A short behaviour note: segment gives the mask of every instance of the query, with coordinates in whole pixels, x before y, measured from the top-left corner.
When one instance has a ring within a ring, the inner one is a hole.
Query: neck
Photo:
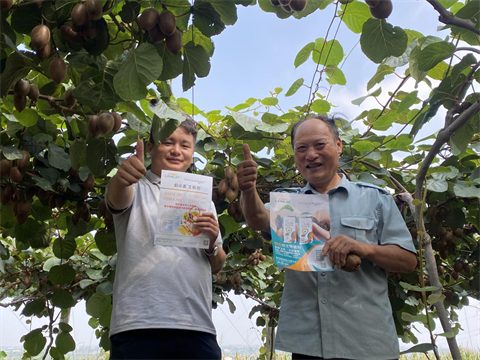
[[[322,194],[326,194],[329,190],[335,188],[341,180],[342,179],[342,175],[338,174],[334,174],[336,175],[329,181],[325,183],[316,184],[310,183],[310,186],[316,191]]]

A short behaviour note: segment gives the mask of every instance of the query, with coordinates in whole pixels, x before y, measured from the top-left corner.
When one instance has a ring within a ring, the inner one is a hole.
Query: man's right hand
[[[143,141],[139,139],[136,146],[136,150],[134,154],[122,162],[115,176],[121,184],[125,186],[129,186],[133,184],[138,182],[144,176],[147,171],[144,165],[144,146]]]
[[[237,165],[237,176],[239,185],[239,189],[244,193],[249,193],[256,190],[257,170],[258,165],[253,159],[251,154],[250,149],[248,144],[243,144],[244,160]]]

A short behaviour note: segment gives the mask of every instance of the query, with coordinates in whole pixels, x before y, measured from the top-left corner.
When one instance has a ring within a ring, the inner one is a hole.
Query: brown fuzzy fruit
[[[385,19],[389,17],[392,12],[393,8],[393,4],[391,0],[381,0],[379,4],[375,7],[371,7],[369,8],[372,15],[374,17],[378,19]]]
[[[225,195],[228,189],[229,189],[228,182],[224,179],[222,180],[221,180],[218,186],[218,189],[219,195]]]
[[[0,0],[0,10],[9,10],[11,8],[13,4],[13,0]]]
[[[143,30],[148,31],[155,27],[157,23],[159,16],[159,12],[154,8],[146,8],[142,13],[138,19],[139,26],[143,29]]]
[[[26,96],[14,95],[14,105],[15,107],[18,112],[22,112],[25,109],[26,105]]]
[[[229,203],[227,210],[228,214],[233,217],[235,215],[236,211],[236,207],[235,203],[231,202],[232,203]]]
[[[18,167],[12,167],[10,171],[10,177],[12,181],[16,183],[21,182],[23,178],[23,174]]]
[[[291,7],[288,5],[281,5],[281,7],[284,11],[288,12],[292,12],[293,11]]]
[[[239,186],[238,181],[237,175],[235,174],[234,174],[230,181],[230,187],[235,190],[237,190]]]
[[[51,44],[49,43],[46,45],[41,49],[37,50],[36,54],[42,61],[46,59],[50,56],[51,50]]]
[[[460,236],[461,238],[463,234],[463,230],[462,228],[458,228],[453,231],[453,235],[460,238]]]
[[[34,84],[31,84],[30,87],[29,91],[27,95],[33,102],[36,102],[38,99],[40,94],[39,91],[38,86]]]
[[[65,24],[61,26],[61,32],[64,39],[69,42],[76,43],[82,43],[85,41],[84,40],[83,36],[79,33],[73,30],[72,26],[68,24]]]
[[[19,225],[23,225],[28,219],[28,215],[20,215],[20,214],[15,216],[17,224]]]
[[[27,216],[30,214],[31,210],[31,206],[30,202],[26,201],[19,201],[17,205],[17,210],[18,214],[22,215],[26,214]]]
[[[150,38],[151,38],[153,42],[158,42],[163,41],[166,37],[161,31],[158,25],[155,25],[149,32]]]
[[[103,133],[107,133],[113,130],[115,123],[114,117],[109,113],[101,113],[103,114],[99,115],[98,122],[98,127]]]
[[[67,73],[67,68],[65,62],[62,58],[58,57],[55,57],[50,64],[49,69],[52,80],[58,84],[62,82],[65,78]]]
[[[99,203],[98,207],[98,211],[101,216],[104,217],[105,217],[107,211],[106,204],[104,199],[102,199]]]
[[[458,280],[459,276],[459,273],[455,271],[453,271],[451,272],[451,276],[454,280]]]
[[[230,202],[233,202],[238,196],[239,190],[237,189],[233,189],[229,187],[226,192],[225,194],[227,198],[228,198]]]
[[[77,4],[76,4],[71,13],[71,18],[75,25],[79,26],[83,26],[86,22],[88,17],[87,13],[87,9],[85,5],[86,4],[81,3]]]
[[[346,263],[341,269],[348,272],[354,272],[360,269],[361,263],[361,259],[358,255],[351,253],[347,255],[346,259]]]
[[[44,48],[49,42],[50,40],[50,35],[51,35],[49,27],[45,25],[36,25],[32,30],[30,35],[31,37],[31,43],[34,49],[37,50]]]
[[[279,0],[270,0],[271,4],[275,6],[279,6],[280,4]]]
[[[73,95],[73,87],[70,87],[65,93],[64,98],[64,102],[67,107],[71,108],[76,105],[77,101],[77,100]]]
[[[453,267],[456,272],[461,272],[463,268],[463,263],[461,262],[455,262]]]
[[[0,176],[9,176],[12,166],[12,162],[7,159],[2,159],[0,162]]]
[[[463,270],[466,274],[470,274],[471,272],[471,268],[469,264],[464,264],[463,266]]]
[[[22,153],[22,158],[17,160],[16,164],[17,166],[20,170],[24,170],[29,164],[30,160],[30,155],[28,151],[24,150],[22,150],[21,155]]]
[[[102,13],[102,1],[100,0],[87,0],[85,6],[86,4],[87,15],[89,20],[97,20],[101,17]]]
[[[182,32],[177,29],[172,35],[167,37],[166,40],[166,46],[168,51],[174,54],[176,54],[180,52],[183,44],[182,39]]]
[[[94,137],[98,136],[99,135],[101,131],[99,127],[98,126],[98,121],[99,117],[96,115],[92,115],[89,117],[88,124],[88,130],[90,134]]]
[[[84,187],[89,190],[92,189],[95,183],[95,179],[94,176],[90,175],[83,183]]]
[[[365,0],[365,2],[369,7],[374,8],[378,6],[382,0]]]
[[[305,8],[307,4],[307,0],[291,0],[290,4],[289,5],[293,11],[299,12],[305,9]]]
[[[114,120],[114,124],[113,131],[116,132],[121,128],[122,122],[122,117],[116,112],[111,112],[110,114],[113,116]]]
[[[21,79],[17,81],[14,86],[14,94],[20,96],[27,96],[30,90],[30,84],[28,81]]]
[[[230,166],[227,166],[225,169],[225,177],[227,180],[231,180],[235,174],[235,173],[234,169]]]
[[[172,12],[168,10],[165,10],[159,15],[158,22],[161,32],[167,36],[170,36],[174,34],[176,30],[176,20],[175,16]]]

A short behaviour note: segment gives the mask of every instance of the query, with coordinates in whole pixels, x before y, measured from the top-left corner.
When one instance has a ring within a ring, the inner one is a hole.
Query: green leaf
[[[317,99],[312,103],[311,110],[318,114],[326,114],[330,111],[331,107],[331,105],[328,101],[321,99]]]
[[[282,133],[286,131],[289,127],[289,124],[288,124],[284,122],[277,122],[277,123],[270,125],[271,124],[262,123],[256,127],[258,130],[270,133]]]
[[[295,58],[294,63],[295,68],[296,68],[307,61],[315,47],[315,43],[314,42],[310,42],[301,49],[298,53]]]
[[[21,112],[15,111],[14,113],[15,117],[21,125],[27,127],[31,127],[35,125],[37,123],[38,115],[36,111],[30,108],[26,108]]]
[[[154,102],[156,103],[150,102],[148,106],[148,107],[152,112],[154,114],[161,119],[175,119],[181,122],[185,120],[186,118],[185,116],[171,109],[166,103],[159,99]]]
[[[433,350],[433,344],[431,343],[422,343],[424,344],[419,344],[412,347],[408,349],[401,352],[400,353],[400,354],[417,353],[426,353]]]
[[[166,41],[161,41],[163,42],[153,44],[157,49],[158,54],[162,57],[163,64],[163,68],[161,74],[157,79],[164,81],[176,78],[179,75],[183,72],[184,65],[181,53],[173,54],[167,50],[166,45]],[[205,44],[200,44],[204,47],[205,47]],[[185,42],[185,37],[183,39]]]
[[[419,69],[419,59],[421,52],[421,47],[422,46],[418,45],[414,47],[410,53],[409,63],[410,71],[411,76],[418,82],[419,82],[424,79],[427,74],[427,72]]]
[[[260,249],[263,247],[263,243],[262,239],[258,238],[250,238],[245,241],[245,244],[248,249]]]
[[[5,68],[1,73],[0,90],[0,97],[5,97],[8,93],[10,88],[19,80],[27,76],[29,72],[33,67],[32,62],[25,57],[18,53],[14,52],[7,58]],[[15,14],[18,10],[14,12]]]
[[[441,294],[432,294],[427,297],[427,302],[429,305],[433,305],[438,302],[442,302],[445,298],[445,295]]]
[[[328,76],[327,80],[329,84],[334,85],[334,84],[341,85],[346,85],[346,79],[344,74],[342,70],[335,66],[330,66],[325,67],[325,72]]]
[[[455,337],[455,333],[452,331],[448,332],[439,334],[436,335],[439,336],[443,336],[441,337],[451,338]]]
[[[377,84],[382,82],[387,75],[394,73],[395,69],[391,67],[384,64],[380,64],[382,65],[379,65],[375,74],[369,81],[367,84],[367,92]]]
[[[162,74],[163,62],[160,56],[153,45],[145,43],[128,53],[125,60],[120,66],[118,71],[114,77],[114,87],[118,95],[124,100],[140,100],[146,97],[147,91],[146,86],[150,84]]]
[[[64,148],[60,147],[53,143],[50,143],[48,147],[48,160],[51,166],[64,171],[68,171],[71,167],[70,156],[66,153]]]
[[[90,54],[96,56],[100,56],[107,49],[109,45],[110,39],[107,23],[103,17],[98,20],[93,22],[95,26],[96,30],[96,36],[92,39],[87,39],[83,45],[84,49]]]
[[[37,234],[41,229],[42,228],[40,224],[36,221],[30,218],[29,218],[25,224],[21,225],[16,224],[14,228],[14,236],[16,240],[16,241],[28,244],[29,243],[30,239],[35,238]]]
[[[23,344],[25,350],[27,351],[30,356],[36,356],[40,354],[44,348],[46,344],[47,340],[46,339],[41,332],[41,328],[39,332],[35,330],[27,334],[27,335],[25,339],[24,346]],[[30,334],[34,335],[34,336],[26,338]]]
[[[444,62],[440,62],[433,68],[428,71],[427,75],[432,78],[436,80],[442,80],[445,76],[448,69],[448,65]]]
[[[267,97],[259,101],[264,105],[267,106],[274,106],[278,104],[278,98],[274,97]]]
[[[118,108],[131,113],[135,115],[136,118],[145,124],[146,124],[150,126],[151,125],[145,114],[141,108],[134,102],[122,102],[117,105],[120,107]],[[127,115],[127,120],[128,118],[128,113]]]
[[[369,8],[365,3],[358,1],[353,1],[347,5],[341,4],[341,11],[339,11],[339,15],[343,14],[341,19],[351,31],[357,34],[361,34],[364,23],[369,19],[372,18]]]
[[[86,156],[86,142],[84,139],[80,138],[76,138],[75,140],[70,147],[69,155],[70,159],[71,167],[76,170],[77,170],[81,167],[86,166],[87,161]]]
[[[294,95],[303,84],[304,83],[304,79],[303,78],[299,78],[292,84],[288,90],[285,95],[287,97]]]
[[[96,318],[100,318],[104,312],[108,312],[111,307],[112,307],[111,302],[111,296],[106,295],[101,292],[98,292],[94,294],[87,300],[86,309],[87,314],[91,316]]]
[[[468,54],[462,58],[462,60],[453,67],[451,77],[452,75],[452,80],[455,81],[460,74],[465,70],[468,69],[470,70],[470,66],[476,63],[476,59],[474,55],[471,53]]]
[[[209,74],[211,65],[209,57],[207,53],[203,47],[199,45],[195,45],[191,42],[183,46],[184,64],[182,82],[183,90],[186,91],[192,87],[195,83],[196,76],[202,78],[200,77],[205,77]]]
[[[95,235],[95,241],[99,250],[104,254],[104,255],[109,256],[113,255],[117,253],[116,241],[115,236],[115,232],[111,231],[108,232],[104,231],[97,231]]]
[[[300,19],[305,17],[309,15],[318,10],[325,1],[326,0],[308,0],[307,4],[304,10],[303,10],[299,12],[293,12],[293,17],[297,18],[295,19]]]
[[[59,324],[59,328],[62,332],[66,332],[68,333],[72,331],[73,331],[72,325],[71,327],[68,323],[64,322],[60,322]]]
[[[222,233],[223,236],[227,236],[237,231],[239,227],[239,225],[233,218],[226,214],[223,214],[219,216],[219,222],[223,228]]]
[[[234,25],[237,20],[237,10],[235,5],[232,1],[216,0],[205,0],[213,5],[213,7],[220,16],[221,21],[226,25]]]
[[[365,21],[360,39],[361,48],[367,57],[375,63],[381,63],[386,58],[390,56],[395,56],[397,57],[403,54],[407,47],[407,35],[404,30],[399,27],[394,27],[384,20],[372,19]]]
[[[400,283],[399,283],[401,287],[407,290],[410,290],[420,292],[432,292],[440,289],[440,287],[434,286],[429,286],[421,287],[407,283],[401,281]]]
[[[23,6],[17,8],[12,12],[11,21],[11,25],[16,32],[23,34],[30,34],[32,29],[36,26],[42,23],[42,15],[39,6]]]
[[[410,109],[410,107],[416,103],[418,91],[414,91],[410,93],[408,93],[408,94],[400,103],[396,111],[399,114]]]
[[[203,34],[198,28],[190,26],[187,31],[183,35],[183,44],[186,44],[192,41],[195,45],[199,45],[203,47],[207,53],[209,57],[213,56],[214,50],[214,45],[211,39]],[[158,44],[163,44],[166,42],[162,42]],[[180,61],[182,61],[179,53]],[[181,72],[182,67],[180,67]]]
[[[52,296],[51,301],[52,304],[62,309],[67,309],[75,305],[75,301],[72,296],[68,291],[63,289],[58,289],[60,290],[56,290]]]
[[[71,257],[75,252],[77,245],[74,239],[70,238],[65,238],[59,237],[57,238],[56,238],[53,244],[52,250],[55,256],[60,259],[67,259]]]
[[[261,140],[263,137],[261,133],[261,132],[256,131],[256,127],[254,131],[246,131],[242,126],[237,123],[234,123],[231,128],[230,131],[232,137],[236,140]],[[264,124],[259,124],[260,131],[263,125]],[[209,149],[210,149],[214,150],[218,148],[209,147]],[[225,148],[223,147],[219,147],[218,150],[222,150]],[[206,149],[207,151],[207,147],[206,145]],[[268,124],[265,125],[269,126]]]
[[[49,279],[53,284],[64,285],[71,283],[75,278],[76,273],[74,269],[69,265],[68,264],[64,264],[62,265],[57,265],[52,267],[49,272]]]
[[[360,141],[355,141],[352,146],[353,148],[362,154],[369,151],[373,150],[375,148],[371,141],[367,140],[358,140]]]
[[[236,309],[236,307],[234,303],[227,297],[226,299],[229,307],[230,312],[231,312],[233,315]]]
[[[64,360],[65,358],[65,357],[56,347],[52,346],[50,349],[49,354],[51,358],[60,360]]]
[[[87,144],[86,157],[87,155],[87,165],[94,175],[102,177],[107,175],[117,164],[116,160],[117,150],[113,140],[105,138],[96,138],[92,137],[88,139]]]
[[[31,301],[26,304],[21,314],[27,317],[31,317],[33,315],[37,315],[35,316],[40,317],[40,315],[46,307],[45,304],[45,300],[43,299],[38,299]]]
[[[456,47],[452,44],[444,41],[430,44],[423,49],[420,53],[418,59],[418,66],[419,70],[423,71],[427,71],[433,68],[439,63],[444,60],[450,57],[454,54]]]
[[[219,14],[215,9],[211,3],[204,1],[200,0],[196,0],[192,9],[193,13],[193,25],[199,29],[205,36],[209,37],[220,34],[225,28],[225,24],[223,23]]]
[[[135,114],[128,112],[126,117],[129,125],[131,128],[141,134],[145,134],[146,133],[150,130],[151,126],[150,124],[147,124],[141,121]]]
[[[466,183],[458,181],[456,181],[453,190],[455,195],[459,197],[468,198],[480,198],[480,192],[478,188],[474,185],[470,185],[470,186],[466,185]]]
[[[255,131],[257,127],[258,126],[262,124],[261,122],[253,118],[247,116],[240,113],[234,112],[232,112],[231,115],[234,119],[236,123],[240,125],[244,130],[252,132],[256,132]]]
[[[442,179],[434,179],[432,180],[427,180],[427,189],[434,192],[442,193],[447,191],[448,189],[448,182]]]
[[[63,354],[67,354],[67,353],[75,350],[76,346],[75,342],[71,335],[67,332],[63,332],[59,334],[58,334],[55,341],[56,348]]]
[[[452,6],[458,2],[458,0],[439,0],[439,3],[446,9],[448,9]]]
[[[337,66],[343,59],[344,54],[343,49],[339,42],[336,40],[331,40],[325,43],[325,41],[322,37],[315,40],[315,48],[312,55],[312,60],[316,63],[327,66],[328,65]]]

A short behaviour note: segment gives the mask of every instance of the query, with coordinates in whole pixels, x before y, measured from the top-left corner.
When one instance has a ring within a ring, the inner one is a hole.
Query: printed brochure
[[[321,255],[324,244],[331,238],[328,194],[319,194],[313,195],[272,192],[270,196],[270,221],[272,241],[274,253],[274,263],[279,266],[299,271],[332,271],[333,267],[328,257]]]
[[[202,234],[194,225],[195,217],[206,211],[211,211],[212,188],[213,182],[211,177],[201,175],[165,170],[162,171],[161,180],[160,201],[156,235],[154,240],[156,245],[166,245],[186,247],[203,248],[205,249],[209,247],[209,239],[208,235]]]

